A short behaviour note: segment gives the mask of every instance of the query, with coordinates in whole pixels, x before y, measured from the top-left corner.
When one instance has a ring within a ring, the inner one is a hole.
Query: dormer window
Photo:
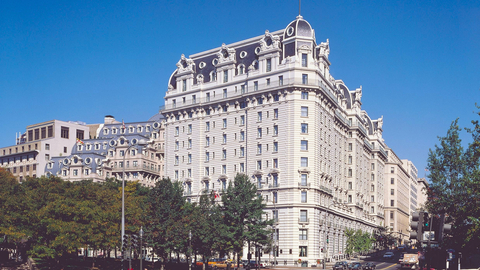
[[[223,82],[225,83],[228,82],[228,70],[225,70],[224,73],[224,78]]]
[[[302,67],[307,67],[308,65],[307,54],[303,53],[302,56]]]

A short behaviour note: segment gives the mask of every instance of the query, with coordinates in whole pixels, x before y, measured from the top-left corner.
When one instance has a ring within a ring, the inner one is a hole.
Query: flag
[[[214,197],[215,199],[220,197],[220,196],[216,190],[214,193]]]
[[[78,138],[76,140],[77,144],[85,145],[84,144],[84,142]]]

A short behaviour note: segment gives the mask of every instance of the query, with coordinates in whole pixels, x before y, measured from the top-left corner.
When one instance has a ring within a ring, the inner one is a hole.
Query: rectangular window
[[[307,58],[307,54],[302,54],[302,67],[307,67],[307,62],[308,64]]]
[[[241,94],[245,94],[246,91],[244,90],[246,89],[245,86],[246,85],[241,85]]]
[[[41,138],[44,139],[46,138],[46,127],[42,127],[41,130]]]
[[[245,170],[245,168],[244,163],[240,163],[240,172],[244,172]]]
[[[53,137],[53,126],[48,126],[48,133],[47,131],[48,134],[49,139],[51,137]]]
[[[227,94],[227,89],[223,89],[223,98],[227,98],[228,97]]]
[[[301,157],[301,167],[308,167],[308,157]]]
[[[301,201],[302,203],[306,203],[307,201],[307,191],[302,191],[301,194]]]
[[[175,127],[175,136],[178,136],[179,134],[179,127]]]
[[[393,208],[394,204],[394,200],[391,200],[390,206],[391,205]]]
[[[352,151],[353,150],[353,146],[352,143],[349,143],[348,146],[348,151]]]
[[[308,117],[308,107],[302,106],[301,109],[301,117]]]
[[[210,102],[210,93],[206,93],[206,102]]]
[[[241,115],[240,118],[240,125],[245,125],[245,115]]]
[[[274,113],[273,117],[275,118],[273,119],[278,119],[278,109],[274,109],[273,111]]]
[[[391,167],[391,173],[394,173],[394,167]]]
[[[222,123],[223,127],[223,128],[227,128],[227,119],[225,119],[227,118],[223,119]]]
[[[308,230],[306,229],[300,229],[299,232],[299,240],[308,240],[307,235]]]
[[[280,76],[278,77],[279,81],[279,86],[283,86],[283,76]]]
[[[192,95],[192,104],[196,104],[196,95]]]
[[[273,159],[273,168],[278,168],[278,159]],[[268,149],[267,150],[268,152]]]
[[[301,133],[305,134],[308,133],[308,124],[306,123],[301,123]]]
[[[302,74],[302,84],[307,85],[308,83],[308,74]]]
[[[300,222],[307,222],[308,218],[307,220],[307,210],[300,210]]]
[[[270,72],[272,67],[271,66],[271,59],[266,59],[266,72]]]
[[[69,137],[69,128],[67,127],[62,126],[61,129],[61,138],[65,138],[68,139]]]
[[[184,93],[187,89],[187,80],[185,79],[183,79],[182,84],[182,90]]]
[[[348,182],[348,189],[351,190],[352,190],[352,182]]]
[[[245,149],[242,145],[242,147],[240,147],[240,157],[244,157],[245,153]]]
[[[266,81],[266,85],[269,86],[270,84],[270,78],[267,78]]]
[[[261,170],[262,168],[262,164],[261,160],[257,160],[257,170]]]
[[[301,186],[307,186],[307,174],[301,174]]]
[[[262,154],[262,144],[257,144],[257,154]]]
[[[262,136],[262,128],[257,128],[257,138],[261,138]]]
[[[245,132],[244,131],[240,131],[240,141],[244,141],[245,139]]]
[[[224,83],[228,82],[228,70],[225,70],[224,73]]]
[[[34,130],[35,134],[35,140],[39,140],[40,139],[40,135],[39,130],[38,128]]]
[[[274,142],[273,145],[273,152],[278,152],[278,142]]]
[[[50,150],[50,144],[45,144],[45,150]]]
[[[254,81],[254,91],[258,91],[258,81]]]
[[[394,178],[391,178],[391,184],[394,184],[395,180],[394,182]]]
[[[306,100],[308,100],[309,93],[306,91],[302,91],[301,94],[301,99]]]
[[[273,128],[273,136],[278,136],[278,125],[274,125]]]
[[[222,159],[226,159],[227,155],[226,153],[228,153],[226,151],[228,150],[224,149],[222,151]]]
[[[394,189],[391,189],[391,195],[394,195]]]
[[[257,121],[260,122],[261,122],[263,118],[262,117],[262,112],[257,112]]]
[[[301,140],[301,149],[299,150],[307,151],[308,149],[308,141],[306,140]]]
[[[209,162],[208,161],[210,160],[210,156],[209,152],[206,152],[205,159],[205,161]]]

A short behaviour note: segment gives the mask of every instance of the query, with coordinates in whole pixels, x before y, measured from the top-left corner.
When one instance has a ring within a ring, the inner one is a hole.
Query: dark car
[[[363,270],[363,267],[361,263],[359,262],[353,262],[349,264],[348,267],[349,270]]]
[[[344,261],[339,261],[341,262],[336,262],[334,266],[333,265],[333,270],[344,270],[348,269],[348,262]]]
[[[363,270],[375,270],[376,266],[373,262],[367,262],[367,263],[363,265]]]

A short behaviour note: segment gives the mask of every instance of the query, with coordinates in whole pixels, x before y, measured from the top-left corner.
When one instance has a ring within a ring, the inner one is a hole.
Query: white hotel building
[[[384,227],[385,166],[388,156],[382,134],[383,118],[373,120],[361,108],[362,87],[351,90],[341,81],[330,76],[329,41],[317,44],[314,31],[308,22],[299,16],[283,30],[272,32],[267,31],[263,35],[192,55],[188,58],[182,55],[170,79],[165,99],[165,108],[162,112],[166,119],[165,175],[184,183],[185,194],[192,202],[203,189],[218,190],[225,188],[237,173],[246,173],[258,186],[259,191],[267,201],[266,213],[277,220],[277,260],[282,264],[286,259],[289,266],[299,259],[315,265],[317,259],[343,257],[346,241],[344,231],[348,228],[372,232],[380,225]],[[262,260],[267,260],[270,254],[264,254]]]

